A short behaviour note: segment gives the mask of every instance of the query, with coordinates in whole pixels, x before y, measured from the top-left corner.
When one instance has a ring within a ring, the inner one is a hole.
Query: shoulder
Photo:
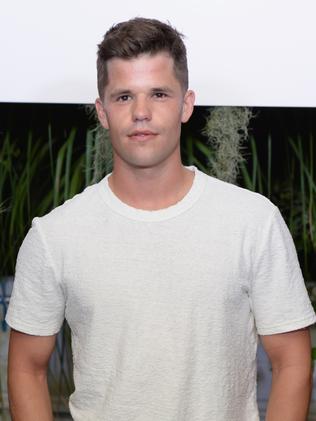
[[[216,212],[228,218],[233,221],[236,220],[240,222],[245,221],[249,223],[253,222],[255,224],[264,222],[271,218],[274,213],[278,211],[277,206],[271,202],[268,198],[261,194],[218,179],[209,175],[203,174],[206,180],[205,187],[205,198],[211,208],[216,210]]]
[[[45,215],[43,216],[34,218],[33,225],[38,225],[45,233],[51,237],[67,235],[68,234],[72,234],[81,229],[85,226],[90,224],[92,220],[96,220],[100,214],[106,210],[103,204],[100,193],[100,183],[96,183],[96,184],[86,187],[81,193],[77,194],[72,198],[66,201],[61,205],[55,208]]]

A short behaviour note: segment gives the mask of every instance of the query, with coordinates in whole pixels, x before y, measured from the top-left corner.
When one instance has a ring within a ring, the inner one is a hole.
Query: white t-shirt
[[[33,335],[52,335],[59,331],[65,317],[72,331],[75,390],[70,399],[70,411],[76,421],[259,421],[256,399],[256,353],[258,336],[290,331],[313,324],[316,320],[303,280],[292,238],[277,207],[261,195],[211,177],[190,166],[195,173],[193,185],[185,197],[176,204],[165,209],[152,211],[135,209],[120,201],[108,187],[108,176],[42,218],[35,218],[19,252],[13,293],[6,319],[11,328]]]

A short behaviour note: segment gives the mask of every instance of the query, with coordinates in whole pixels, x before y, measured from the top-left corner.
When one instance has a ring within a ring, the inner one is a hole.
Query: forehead
[[[174,69],[174,60],[168,53],[162,52],[154,55],[146,54],[142,54],[134,58],[129,59],[115,58],[110,59],[107,64],[108,78],[108,82],[107,87],[109,88],[119,83],[129,84],[156,83],[179,83],[176,77]]]

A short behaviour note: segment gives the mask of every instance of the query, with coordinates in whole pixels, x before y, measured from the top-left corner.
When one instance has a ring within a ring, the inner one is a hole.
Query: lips
[[[156,136],[157,133],[155,133],[149,130],[136,130],[134,131],[127,136],[133,140],[146,140],[152,137]]]

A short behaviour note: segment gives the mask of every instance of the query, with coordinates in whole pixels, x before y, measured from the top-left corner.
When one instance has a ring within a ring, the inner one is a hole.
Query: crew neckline
[[[111,189],[108,182],[108,179],[112,173],[107,174],[99,183],[99,190],[103,199],[110,208],[115,212],[130,219],[146,221],[159,221],[168,219],[176,216],[191,208],[199,198],[203,190],[205,183],[204,173],[200,171],[193,165],[189,166],[184,167],[195,173],[192,184],[190,189],[182,199],[176,203],[168,207],[156,210],[146,210],[135,208],[127,204],[117,197]]]

